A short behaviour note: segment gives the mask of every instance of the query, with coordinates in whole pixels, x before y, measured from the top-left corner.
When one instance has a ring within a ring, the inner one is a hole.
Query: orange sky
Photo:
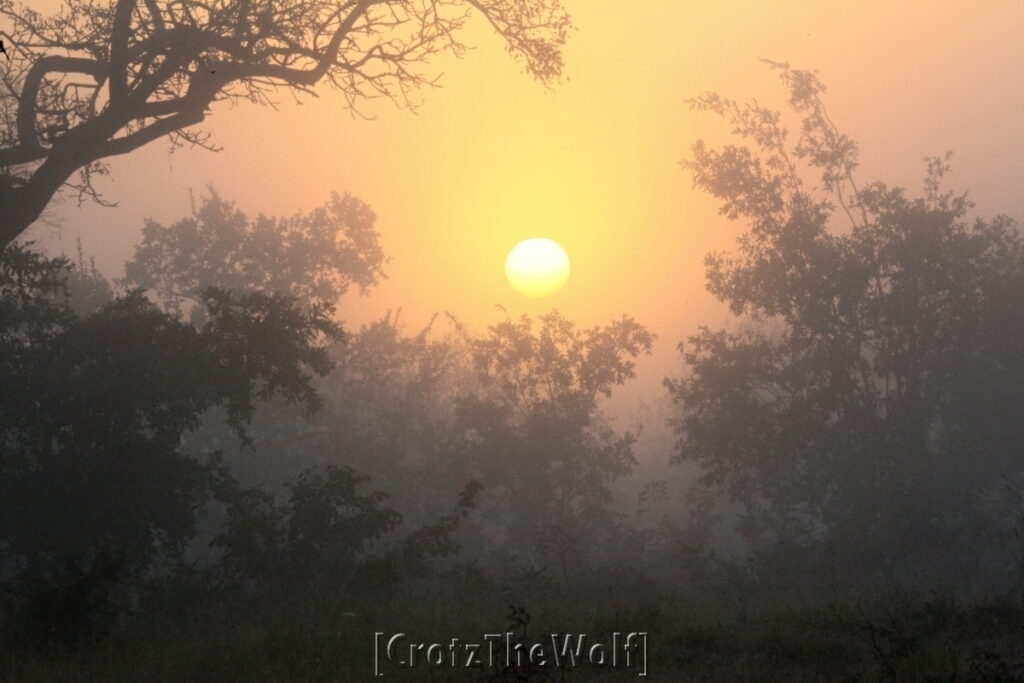
[[[280,112],[254,106],[215,110],[208,127],[225,152],[180,151],[171,156],[160,142],[112,164],[112,180],[100,186],[120,207],[114,210],[65,203],[56,210],[64,217],[63,245],[70,250],[77,233],[105,271],[116,276],[136,241],[143,216],[170,223],[188,212],[190,188],[198,193],[211,183],[248,213],[290,213],[323,204],[331,190],[353,192],[374,206],[389,262],[389,279],[367,298],[344,303],[345,318],[357,324],[399,306],[410,323],[424,322],[433,311],[450,310],[475,326],[498,319],[495,304],[532,315],[553,307],[588,325],[629,312],[659,335],[655,357],[641,365],[642,379],[631,393],[656,385],[674,363],[674,346],[700,323],[722,324],[726,313],[704,292],[702,258],[710,250],[729,249],[741,227],[721,220],[711,199],[695,192],[678,164],[696,138],[722,142],[725,130],[711,115],[689,112],[683,100],[707,89],[782,106],[786,98],[779,82],[756,58],[765,57],[819,70],[830,89],[827,100],[837,124],[862,144],[862,180],[882,179],[919,188],[923,156],[955,150],[952,186],[970,190],[981,214],[1022,215],[1024,88],[1024,2],[724,2],[565,0],[578,25],[566,53],[567,81],[549,92],[521,73],[482,25],[468,39],[479,48],[462,60],[442,59],[433,66],[444,75],[441,89],[424,92],[418,115],[380,103],[367,108],[376,121],[351,118],[335,93],[295,108],[285,95]],[[503,259],[516,241],[537,235],[557,240],[571,256],[573,275],[565,289],[551,299],[531,300],[515,293],[504,280]],[[31,236],[52,237],[42,225]]]

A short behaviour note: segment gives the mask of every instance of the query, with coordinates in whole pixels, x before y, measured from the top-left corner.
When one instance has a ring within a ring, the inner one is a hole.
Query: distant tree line
[[[599,415],[598,398],[634,375],[632,359],[650,350],[653,337],[628,317],[584,331],[554,312],[537,321],[509,319],[476,336],[454,321],[446,334],[404,334],[398,317],[390,314],[354,333],[342,332],[333,303],[353,284],[371,288],[382,275],[383,256],[370,209],[352,197],[335,195],[325,207],[286,219],[249,218],[212,190],[189,217],[168,228],[149,221],[124,279],[110,284],[91,266],[13,246],[3,252],[2,385],[0,422],[3,438],[1,521],[7,634],[29,640],[73,642],[101,633],[165,577],[189,577],[199,585],[280,594],[315,591],[334,596],[432,572],[433,561],[453,556],[461,545],[502,550],[502,561],[528,567],[560,558],[563,573],[578,570],[584,553],[614,521],[603,511],[612,483],[633,465],[632,435],[615,433]],[[396,510],[360,469],[395,491]]]

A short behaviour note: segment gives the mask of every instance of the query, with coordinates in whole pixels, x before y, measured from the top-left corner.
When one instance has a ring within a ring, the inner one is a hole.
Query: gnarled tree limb
[[[342,91],[351,107],[370,96],[388,96],[401,106],[411,106],[409,91],[432,82],[419,69],[432,55],[445,50],[460,54],[466,49],[457,37],[471,11],[481,12],[534,77],[545,83],[558,78],[562,68],[561,52],[570,23],[558,0],[197,0],[71,0],[63,13],[49,17],[0,0],[0,18],[14,26],[9,36],[18,46],[9,64],[0,63],[0,248],[14,240],[38,218],[52,197],[68,184],[96,198],[90,179],[104,160],[169,136],[175,144],[206,139],[190,128],[203,122],[212,104],[226,99],[270,103],[269,93],[282,88],[302,95],[323,81]],[[97,83],[84,94],[68,78],[83,73]]]

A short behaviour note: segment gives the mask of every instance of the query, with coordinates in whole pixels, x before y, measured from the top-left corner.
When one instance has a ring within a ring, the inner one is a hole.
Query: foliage
[[[213,542],[224,551],[222,569],[230,580],[272,581],[277,585],[307,586],[313,579],[326,580],[340,586],[367,544],[395,528],[401,521],[400,514],[380,506],[387,495],[377,491],[364,494],[361,490],[368,478],[356,474],[348,467],[329,465],[322,472],[309,468],[287,484],[285,500],[278,503],[273,494],[261,489],[240,490],[228,474],[223,473],[218,497],[227,503],[228,519],[225,529]]]
[[[49,259],[32,249],[26,244],[8,246],[0,260],[0,322],[0,342],[3,353],[0,366],[6,372],[12,371],[12,366],[27,338],[41,339],[55,334],[71,321],[71,317],[68,311],[52,304],[51,297],[66,293],[67,270],[70,264],[66,258]],[[3,386],[13,386],[5,381]]]
[[[167,227],[147,220],[133,259],[128,262],[122,285],[144,287],[147,295],[172,315],[189,318],[196,327],[207,324],[206,296],[210,288],[251,298],[288,297],[294,302],[296,314],[301,308],[313,315],[329,312],[334,317],[334,305],[353,285],[365,292],[382,278],[383,256],[372,210],[357,198],[335,193],[325,206],[284,219],[261,216],[251,219],[211,188],[189,215]],[[191,452],[223,451],[226,463],[244,487],[259,482],[279,486],[310,465],[326,462],[317,441],[331,432],[340,447],[348,443],[330,415],[315,421],[297,405],[261,399],[254,407],[253,427],[242,451],[230,427],[211,413],[199,429],[187,435],[185,447]],[[350,335],[332,340],[314,362],[334,368],[357,340]],[[335,379],[319,382],[309,397],[319,407],[324,396],[333,403]],[[285,342],[284,338],[246,335],[238,338],[270,345]],[[346,398],[346,411],[358,406]]]
[[[581,330],[556,311],[540,317],[538,324],[529,318],[510,319],[489,327],[487,333],[470,341],[478,389],[465,392],[456,399],[456,412],[449,461],[455,479],[478,478],[488,490],[489,504],[483,513],[490,517],[491,530],[530,563],[547,553],[557,555],[567,569],[570,555],[578,559],[581,549],[598,534],[609,529],[608,503],[611,483],[630,471],[634,461],[632,433],[616,433],[600,416],[599,399],[634,375],[634,358],[650,351],[654,336],[627,315],[607,325]]]
[[[180,452],[182,435],[198,426],[201,414],[219,405],[233,431],[243,438],[256,401],[280,396],[315,408],[317,397],[311,380],[331,369],[323,343],[340,333],[325,307],[303,312],[285,297],[254,293],[238,296],[210,289],[201,295],[209,320],[200,330],[158,309],[137,290],[116,298],[94,313],[80,316],[53,297],[63,285],[68,265],[66,259],[48,259],[17,245],[4,251],[0,272],[3,307],[0,311],[0,383],[6,388],[0,395],[0,528],[5,568],[13,571],[14,595],[30,595],[35,584],[89,586],[90,576],[112,582],[140,576],[158,554],[178,552],[195,531],[195,506],[208,493],[210,472],[206,464]],[[24,614],[32,618],[31,600]],[[76,615],[65,615],[72,625]]]
[[[915,559],[924,574],[964,550],[964,543],[993,541],[974,522],[981,495],[998,486],[999,478],[1019,472],[1024,433],[1019,413],[1024,365],[1024,247],[1015,224],[1007,218],[969,221],[967,199],[939,190],[949,159],[929,159],[924,196],[910,199],[903,190],[875,182],[860,189],[854,180],[858,147],[835,128],[821,100],[823,86],[813,73],[773,64],[789,91],[791,107],[802,117],[799,137],[791,145],[780,114],[755,103],[743,105],[711,93],[696,99],[692,106],[722,115],[751,146],[727,145],[715,151],[698,141],[687,164],[696,186],[720,199],[724,215],[749,222],[736,257],[713,254],[706,259],[709,290],[747,322],[737,330],[703,328],[682,347],[687,373],[666,383],[678,406],[679,459],[701,464],[705,483],[747,507],[747,532],[754,538],[767,531],[783,548],[828,538],[837,564],[859,577]],[[817,172],[820,190],[809,184],[810,172]]]
[[[437,320],[409,335],[395,313],[363,326],[332,350],[338,368],[318,386],[326,407],[307,421],[296,421],[271,403],[260,408],[260,438],[253,451],[233,460],[233,473],[251,482],[285,480],[290,467],[346,466],[372,475],[373,482],[391,493],[388,504],[403,515],[402,534],[394,534],[395,549],[380,556],[382,577],[427,572],[426,558],[448,556],[461,544],[468,556],[478,558],[497,548],[513,549],[518,562],[549,561],[553,556],[582,563],[588,541],[619,531],[609,509],[613,482],[632,471],[634,435],[615,431],[600,414],[600,400],[633,375],[633,358],[649,350],[654,337],[629,317],[585,331],[555,312],[536,321],[526,318],[501,322],[482,334],[473,334],[451,318],[446,326]],[[468,484],[479,513],[457,526],[468,506],[457,514],[437,519],[438,500],[465,496]],[[271,489],[253,493],[253,510],[279,508],[288,491]],[[283,528],[288,513],[272,514],[270,528]]]
[[[287,295],[305,304],[317,301],[337,302],[353,284],[365,292],[383,276],[382,267],[385,260],[374,225],[376,217],[370,207],[355,197],[334,193],[327,204],[310,212],[284,218],[261,216],[251,219],[211,188],[190,215],[167,227],[148,219],[133,259],[126,263],[124,285],[149,289],[169,311],[179,312],[186,299],[196,300],[201,290],[209,286],[240,293],[254,291]]]
[[[263,488],[242,489],[224,468],[219,471],[216,486],[219,498],[227,507],[227,521],[222,532],[212,542],[224,552],[217,570],[229,584],[243,584],[261,591],[331,594],[346,598],[354,589],[382,589],[404,578],[423,576],[431,572],[431,559],[448,557],[460,551],[456,536],[464,519],[468,517],[483,486],[472,480],[462,490],[453,511],[429,523],[398,531],[403,524],[403,515],[383,505],[388,496],[380,491],[363,491],[370,478],[357,474],[348,466],[330,464],[323,467],[309,467],[285,485],[283,495],[277,496]]]
[[[303,443],[304,457],[340,458],[387,489],[409,523],[426,523],[436,516],[438,496],[454,496],[467,479],[445,480],[439,468],[452,426],[455,397],[472,379],[467,343],[470,334],[453,318],[433,319],[419,331],[407,332],[399,312],[392,312],[359,328],[332,350],[337,369],[319,388],[327,405],[312,420],[310,432],[320,435],[314,444]]]
[[[114,299],[114,288],[97,267],[94,258],[90,258],[87,263],[82,250],[80,239],[77,245],[77,258],[73,266],[67,271],[65,285],[67,298],[63,303],[80,315],[87,315],[95,312]]]

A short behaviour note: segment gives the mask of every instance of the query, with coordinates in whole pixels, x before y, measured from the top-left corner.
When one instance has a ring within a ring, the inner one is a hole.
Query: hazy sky
[[[764,57],[818,70],[829,87],[827,101],[837,125],[861,144],[861,182],[878,179],[919,188],[923,156],[955,151],[951,187],[970,190],[980,215],[1024,216],[1022,120],[1024,113],[1024,2],[724,2],[566,0],[577,27],[566,52],[566,81],[549,92],[526,76],[481,24],[467,38],[479,48],[462,60],[442,59],[432,67],[443,74],[441,89],[425,91],[418,115],[377,102],[366,108],[376,120],[354,119],[332,91],[297,108],[284,93],[279,111],[251,106],[217,108],[206,126],[225,149],[220,155],[189,149],[170,155],[162,142],[112,163],[112,179],[101,186],[121,207],[111,210],[65,203],[57,210],[65,219],[63,242],[69,250],[77,233],[108,275],[119,275],[147,216],[168,223],[188,213],[190,188],[198,194],[210,183],[247,213],[292,213],[322,204],[332,190],[353,193],[373,205],[389,262],[387,280],[367,298],[347,301],[342,311],[348,321],[358,323],[400,306],[410,324],[423,323],[433,311],[449,310],[476,326],[497,320],[499,302],[513,313],[537,313],[555,306],[571,318],[590,325],[628,312],[660,335],[655,358],[642,364],[643,380],[633,391],[656,384],[674,357],[674,346],[700,323],[721,324],[726,315],[704,291],[702,260],[707,251],[730,248],[741,227],[719,218],[713,200],[694,191],[679,164],[694,140],[724,141],[725,128],[710,115],[690,112],[683,101],[706,90],[783,107],[786,95],[776,77],[756,59]],[[504,280],[504,256],[518,240],[538,236],[558,240],[572,258],[573,275],[563,291],[548,300],[530,300],[515,293]],[[43,240],[52,231],[40,225],[31,234]]]

